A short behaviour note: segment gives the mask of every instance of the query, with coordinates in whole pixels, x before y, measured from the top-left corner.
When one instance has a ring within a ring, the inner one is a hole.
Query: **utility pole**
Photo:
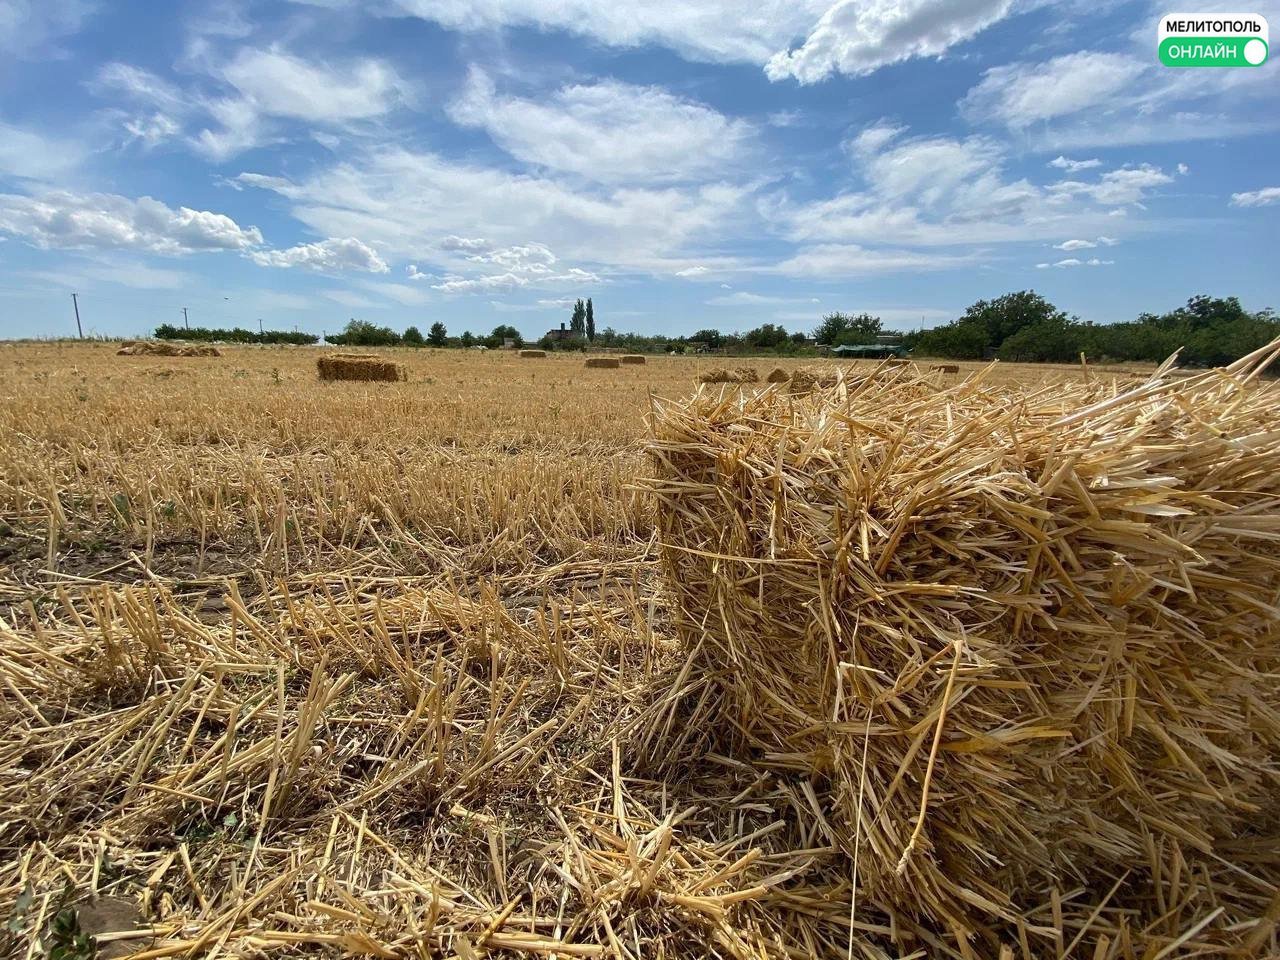
[[[184,317],[184,328],[189,330],[188,313],[188,308],[184,306],[182,310]]]
[[[263,322],[261,318],[258,318],[259,330],[261,336],[263,332]]]
[[[83,334],[80,317],[78,309],[78,294],[73,292],[72,295],[78,334],[79,338],[83,340]]]

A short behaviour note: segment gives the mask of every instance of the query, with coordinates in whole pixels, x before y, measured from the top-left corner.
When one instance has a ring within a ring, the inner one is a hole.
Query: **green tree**
[[[723,345],[724,339],[722,334],[719,330],[712,328],[707,328],[695,332],[687,337],[688,341],[705,343],[708,348],[713,349],[718,349]]]
[[[513,340],[516,347],[523,347],[523,340],[519,332],[513,325],[498,325],[493,330],[486,342],[488,346],[495,349],[502,347],[505,340],[509,339]]]
[[[767,323],[744,334],[742,339],[748,347],[757,350],[777,350],[790,345],[790,340],[786,331],[783,326]]]
[[[408,346],[419,347],[423,346],[425,341],[421,333],[416,326],[412,326],[407,327],[402,336],[402,343]]]
[[[426,341],[434,347],[444,347],[447,343],[447,330],[444,324],[439,321],[435,321],[431,327]]]
[[[380,327],[368,322],[351,318],[341,334],[327,336],[326,341],[335,344],[353,346],[385,346],[398,345],[401,341],[401,337],[387,326]]]
[[[579,298],[575,304],[571,316],[570,329],[577,337],[585,336],[586,330],[585,323],[586,312],[584,302]]]
[[[584,317],[585,323],[585,330],[588,340],[594,341],[596,336],[596,332],[592,300],[588,298],[585,305]]]
[[[1048,325],[1045,329],[1056,328],[1067,321],[1067,315],[1034,291],[1022,291],[1005,295],[991,301],[981,300],[970,306],[962,317],[942,327],[927,331],[915,339],[916,350],[924,355],[964,359],[980,359],[997,350],[1006,340],[1025,328]]]
[[[835,312],[824,316],[820,325],[811,334],[818,343],[835,346],[842,343],[861,344],[873,342],[882,329],[880,318],[864,312],[856,316]]]
[[[468,329],[461,334],[460,341],[462,347],[468,348],[474,345],[476,341],[476,338]]]

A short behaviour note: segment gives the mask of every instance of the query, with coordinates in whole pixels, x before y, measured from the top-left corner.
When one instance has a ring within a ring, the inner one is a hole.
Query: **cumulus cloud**
[[[688,266],[697,244],[709,236],[721,237],[731,221],[744,214],[754,186],[715,183],[692,186],[628,187],[596,186],[453,161],[435,154],[394,148],[362,152],[296,182],[279,178],[237,177],[237,183],[271,189],[289,200],[294,215],[318,235],[360,237],[384,252],[423,264],[427,257],[459,279],[470,279],[486,265],[466,258],[526,244],[533,237],[562,260],[594,271],[593,265],[668,273],[673,258]],[[473,239],[476,224],[485,224],[485,246],[477,250],[445,249],[459,239]],[[494,276],[507,272],[505,268],[484,271]]]
[[[605,182],[666,182],[714,177],[739,158],[754,133],[750,123],[727,118],[708,106],[675,96],[659,87],[638,86],[610,80],[564,86],[548,96],[529,99],[499,94],[492,80],[482,71],[472,67],[464,94],[449,107],[450,116],[461,125],[484,129],[496,143],[513,156],[528,163]]]
[[[863,0],[841,0],[827,10],[798,49],[780,52],[770,58],[765,69],[771,80],[794,78],[803,83],[814,83],[837,71],[854,76],[868,74],[883,66],[916,57],[938,56],[1008,15],[1013,0],[969,0],[963,4],[941,0],[905,0],[870,2]]]
[[[1061,155],[1049,162],[1049,166],[1073,173],[1102,166],[1102,160],[1095,158],[1080,160],[1071,159]]]
[[[77,194],[65,191],[52,191],[36,197],[0,193],[0,232],[12,234],[40,248],[96,249],[131,249],[176,256],[199,251],[227,250],[245,252],[261,245],[263,238],[257,227],[243,228],[226,215],[183,207],[174,209],[150,197],[135,199],[109,194]]]
[[[1100,246],[1113,246],[1119,242],[1117,239],[1100,235],[1095,241],[1080,239],[1073,239],[1054,245],[1054,248],[1067,252],[1083,249],[1090,249]]]
[[[705,275],[710,272],[708,267],[701,265],[695,265],[679,270],[677,270],[674,275],[681,278],[690,279]]]
[[[1151,164],[1142,164],[1135,167],[1126,167],[1104,173],[1096,182],[1067,180],[1052,184],[1048,188],[1055,202],[1066,202],[1083,196],[1088,197],[1101,204],[1112,205],[1136,204],[1142,201],[1151,189],[1173,182],[1173,177]]]
[[[920,247],[1037,240],[1061,243],[1063,237],[1086,237],[1116,228],[1108,210],[1135,207],[1172,178],[1161,169],[1148,164],[1108,171],[1096,177],[1080,177],[1042,183],[1007,175],[1008,147],[1004,142],[982,135],[965,137],[909,136],[906,129],[880,120],[848,140],[845,145],[862,186],[828,198],[793,204],[784,192],[761,200],[760,210],[789,241],[802,242]],[[1101,245],[1105,240],[1084,240]]]
[[[1268,187],[1253,191],[1233,193],[1230,200],[1230,205],[1237,207],[1254,207],[1269,206],[1280,202],[1280,187]]]
[[[355,238],[331,238],[318,242],[297,245],[286,249],[255,251],[250,254],[252,260],[262,266],[285,268],[299,267],[320,272],[333,273],[347,271],[358,271],[374,273],[387,273],[389,268],[386,262],[368,245]]]

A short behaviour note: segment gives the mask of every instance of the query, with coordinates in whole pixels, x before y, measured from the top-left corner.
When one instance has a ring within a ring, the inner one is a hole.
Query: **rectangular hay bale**
[[[535,349],[525,349],[519,351],[519,356],[522,358],[544,358],[546,354],[545,350]]]
[[[1215,850],[1278,848],[1280,829],[1274,798],[1280,786],[1280,623],[1280,433],[1274,429],[1280,385],[1256,383],[1256,371],[1278,352],[1275,344],[1223,370],[1179,380],[1160,373],[1123,391],[1101,382],[1034,389],[967,382],[947,389],[921,377],[840,382],[801,396],[775,391],[656,404],[651,452],[662,560],[683,639],[700,676],[718,691],[718,751],[748,750],[753,763],[823,788],[810,836],[831,836],[858,865],[858,883],[867,904],[927,923],[943,937],[991,923],[1025,921],[1049,889],[1085,884],[1094,904],[1126,870],[1130,879],[1118,899],[1148,922],[1162,917],[1169,861],[1220,879]],[[1205,937],[1238,945],[1267,900],[1225,878],[1205,885],[1194,907],[1223,917]]]
[[[392,382],[407,380],[407,372],[403,366],[393,361],[383,359],[373,354],[334,353],[319,357],[316,362],[320,381],[369,381]]]
[[[588,357],[585,362],[585,367],[590,368],[613,369],[619,368],[620,362],[617,357]]]
[[[646,358],[644,355],[630,354],[624,354],[619,358],[622,364],[627,365],[644,365],[646,362]]]

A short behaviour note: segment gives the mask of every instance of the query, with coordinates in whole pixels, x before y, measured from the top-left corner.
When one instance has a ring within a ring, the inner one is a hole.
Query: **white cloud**
[[[1100,213],[1082,204],[1070,209],[1054,204],[1045,189],[1024,179],[1009,180],[1004,173],[1005,146],[989,137],[905,137],[905,129],[879,122],[846,143],[856,169],[865,183],[864,189],[843,192],[831,198],[794,205],[785,198],[772,198],[761,206],[766,217],[778,225],[790,240],[806,242],[932,246],[1054,238],[1099,228]]]
[[[466,238],[451,235],[443,238],[440,242],[440,248],[444,250],[456,251],[477,252],[489,249],[490,245],[487,240],[480,238]]]
[[[1083,196],[1091,198],[1100,204],[1113,205],[1137,204],[1145,199],[1151,189],[1173,182],[1173,177],[1151,164],[1142,164],[1136,167],[1126,167],[1104,173],[1097,182],[1089,183],[1072,180],[1060,181],[1047,187],[1056,202],[1073,201]]]
[[[249,256],[258,265],[283,268],[300,267],[320,272],[334,273],[349,270],[377,273],[386,273],[390,268],[374,249],[357,239],[349,238],[330,238],[320,242],[303,244],[280,250],[253,251]]]
[[[1062,243],[1055,245],[1055,248],[1067,252],[1082,249],[1094,248],[1098,245],[1095,242],[1086,240],[1077,239],[1065,241]]]
[[[311,63],[273,47],[269,49],[244,49],[221,70],[221,76],[241,93],[260,113],[312,122],[329,123],[372,118],[382,115],[396,105],[400,97],[401,82],[392,69],[381,61],[367,58],[342,67]]]
[[[1280,203],[1280,187],[1268,187],[1253,191],[1233,193],[1230,200],[1230,205],[1238,207],[1260,207]]]
[[[1134,58],[1120,54],[1082,51],[1061,56],[1040,64],[1018,63],[993,68],[985,72],[982,80],[959,102],[962,113],[972,121],[997,121],[1017,131],[1037,122],[1076,113],[1104,102],[1133,83],[1149,67]]]
[[[222,162],[241,152],[284,137],[283,120],[342,127],[380,117],[402,103],[404,84],[383,60],[366,59],[335,65],[304,60],[278,47],[264,49],[245,47],[227,62],[219,62],[202,46],[202,57],[192,59],[218,83],[216,88],[194,85],[186,90],[152,72],[124,63],[109,63],[99,71],[90,88],[103,97],[147,107],[143,112],[131,114],[116,106],[109,113],[118,116],[130,140],[149,146],[176,137],[188,126],[199,129],[186,140],[193,150],[211,161]],[[324,132],[308,131],[308,136],[325,137]]]
[[[695,265],[676,271],[674,275],[677,277],[689,279],[700,277],[710,272],[708,267],[701,265]]]
[[[292,214],[318,235],[358,236],[384,253],[447,269],[449,289],[482,273],[492,289],[506,269],[481,270],[487,264],[467,259],[477,251],[458,249],[457,240],[471,237],[476,224],[484,224],[487,235],[479,255],[526,244],[534,237],[560,259],[583,269],[595,264],[624,269],[668,272],[673,258],[686,267],[706,237],[721,237],[748,209],[744,203],[755,187],[721,183],[692,187],[622,188],[571,186],[559,180],[456,162],[434,154],[392,148],[358,153],[299,182],[242,174],[236,182],[271,189],[292,201]]]
[[[938,56],[1008,15],[1013,0],[967,0],[963,3],[933,0],[839,0],[825,12],[798,49],[776,53],[766,65],[766,74],[774,80],[792,77],[805,84],[821,80],[836,71],[851,75],[865,75],[885,65],[917,57]]]
[[[262,235],[256,227],[243,228],[226,215],[183,207],[175,209],[149,197],[134,199],[108,194],[76,194],[64,191],[54,191],[35,197],[0,193],[0,232],[16,235],[41,248],[107,249],[134,249],[169,255],[218,250],[248,251],[262,244]]]
[[[472,67],[464,94],[449,107],[450,116],[461,125],[484,129],[499,146],[518,159],[554,170],[566,171],[600,182],[671,182],[713,177],[738,159],[754,132],[745,121],[729,119],[705,105],[674,96],[661,88],[636,86],[611,80],[565,86],[548,96],[529,99],[499,95],[492,80],[483,72]]]
[[[1182,176],[1189,174],[1190,170],[1189,166],[1185,163],[1177,163],[1177,173]]]
[[[748,62],[761,64],[797,36],[804,34],[830,5],[830,0],[797,0],[791,3],[772,3],[745,8],[735,0],[657,0],[645,3],[609,3],[598,0],[558,0],[554,4],[538,0],[392,0],[393,4],[405,12],[453,29],[473,31],[507,27],[534,27],[546,30],[560,30],[592,38],[612,46],[632,47],[650,43],[666,46],[692,59],[713,62]]]
[[[1095,158],[1080,160],[1070,159],[1062,155],[1060,155],[1053,160],[1047,165],[1073,173],[1102,166],[1102,160]]]
[[[21,59],[45,59],[58,54],[49,50],[49,45],[66,36],[76,33],[96,8],[96,4],[85,0],[0,0],[0,54]]]
[[[776,305],[802,303],[806,302],[815,303],[819,302],[818,298],[765,295],[744,291],[738,291],[731,294],[716,296],[706,301],[707,305],[724,307]]]
[[[596,0],[456,0],[390,0],[398,9],[453,29],[474,31],[508,27],[532,27],[584,35],[608,45],[630,47],[659,43],[690,59],[711,62],[743,62],[765,65],[771,79],[794,77],[806,83],[819,80],[835,71],[861,75],[886,64],[915,57],[939,55],[1009,14],[1014,0],[896,0],[795,0],[745,6],[735,0],[656,0],[644,3],[608,3]],[[806,38],[798,49],[789,48],[798,37]]]
[[[51,138],[46,135],[0,122],[0,174],[35,180],[56,180],[75,168],[83,160],[86,150],[77,143]]]
[[[884,249],[870,249],[854,244],[823,244],[804,248],[770,270],[787,276],[808,277],[829,280],[849,277],[900,272],[917,272],[947,269],[972,264],[973,257],[906,250]]]
[[[1042,269],[1051,266],[1058,268],[1070,268],[1084,266],[1099,266],[1112,265],[1115,261],[1094,258],[1084,261],[1077,258],[1068,258],[1052,263],[1054,264],[1040,263],[1035,266]]]

